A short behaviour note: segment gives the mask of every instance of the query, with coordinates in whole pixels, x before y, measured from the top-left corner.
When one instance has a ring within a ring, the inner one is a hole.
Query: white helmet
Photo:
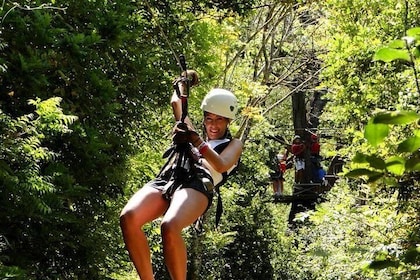
[[[219,88],[211,90],[204,98],[201,105],[201,109],[206,112],[212,113],[218,115],[231,119],[234,119],[238,109],[237,99],[233,93],[227,90]]]

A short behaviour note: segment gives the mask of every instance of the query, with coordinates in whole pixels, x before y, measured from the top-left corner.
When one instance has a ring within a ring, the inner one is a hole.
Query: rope
[[[158,27],[160,32],[166,43],[170,49],[176,61],[182,72],[183,70],[181,63],[181,61],[179,57],[176,53],[172,45],[162,27],[159,23],[148,1],[144,1],[144,2],[153,18],[155,19],[157,27]]]
[[[154,13],[152,8],[147,0],[144,2],[151,15],[155,20],[161,34],[172,53],[181,71],[181,75],[185,78],[186,82],[186,96],[179,93],[178,85],[175,85],[175,89],[178,95],[181,100],[182,108],[181,122],[183,123],[188,114],[188,100],[190,89],[190,82],[188,79],[187,67],[184,55],[178,56],[173,47],[162,27],[159,23],[157,18]]]

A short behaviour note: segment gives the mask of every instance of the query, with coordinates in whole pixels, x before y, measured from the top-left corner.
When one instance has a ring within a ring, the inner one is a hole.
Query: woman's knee
[[[163,239],[168,240],[172,237],[175,236],[177,236],[181,234],[182,229],[175,220],[166,220],[164,219],[161,224],[161,234]]]
[[[138,228],[140,225],[136,223],[138,223],[138,219],[135,218],[136,214],[134,210],[132,209],[123,209],[120,215],[120,227],[123,229],[125,229],[130,226],[134,226]]]

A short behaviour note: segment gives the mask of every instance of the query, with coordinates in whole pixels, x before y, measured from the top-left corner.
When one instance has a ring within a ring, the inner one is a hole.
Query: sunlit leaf
[[[399,144],[398,149],[399,152],[413,152],[419,149],[420,149],[420,137],[418,136],[414,136],[405,140]]]
[[[382,142],[387,137],[389,133],[389,129],[388,125],[384,124],[380,124],[370,123],[366,125],[365,129],[364,136],[367,140],[372,146],[376,146]]]
[[[389,62],[397,60],[402,60],[410,62],[410,58],[409,54],[407,50],[403,50],[386,47],[382,48],[375,53],[373,57],[374,62],[375,61],[380,61]]]
[[[406,31],[406,33],[408,36],[417,37],[415,36],[420,36],[420,27],[413,27],[415,28],[411,28]]]
[[[386,161],[387,169],[390,172],[396,175],[402,176],[401,175],[404,173],[405,169],[405,159],[395,156],[393,157],[392,157]]]
[[[411,111],[394,111],[396,112],[391,112],[381,113],[377,115],[373,118],[372,122],[376,124],[407,124],[417,120],[420,118],[420,115],[415,112]]]
[[[398,49],[405,49],[406,45],[405,41],[400,39],[396,40],[395,40],[389,43],[388,46],[389,48]]]
[[[386,165],[384,160],[381,158],[377,156],[373,155],[368,155],[358,152],[357,152],[355,156],[352,160],[355,163],[368,163],[372,168],[379,169],[386,169]]]

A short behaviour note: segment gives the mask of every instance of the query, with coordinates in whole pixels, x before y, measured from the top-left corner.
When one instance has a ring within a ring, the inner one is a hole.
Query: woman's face
[[[204,124],[207,136],[209,140],[214,140],[223,138],[226,132],[229,123],[229,119],[226,118],[218,115],[206,112],[205,115],[204,120]]]

